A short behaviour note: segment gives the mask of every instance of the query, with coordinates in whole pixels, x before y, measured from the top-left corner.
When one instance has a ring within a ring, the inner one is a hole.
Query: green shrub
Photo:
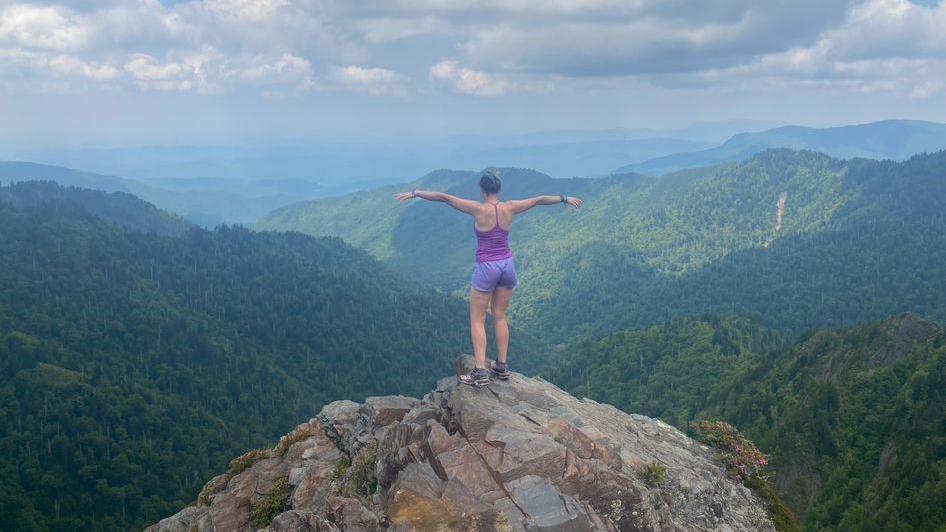
[[[263,528],[268,527],[277,516],[289,509],[289,503],[292,491],[287,476],[283,476],[276,479],[268,496],[257,506],[253,509],[252,516],[254,522],[258,528]]]
[[[234,459],[230,462],[226,476],[228,480],[243,472],[254,464],[264,459],[269,458],[269,451],[257,449],[248,452]]]
[[[795,532],[801,529],[796,517],[777,495],[769,480],[771,476],[767,470],[768,458],[748,439],[730,424],[722,421],[704,421],[690,425],[700,441],[718,450],[721,459],[729,471],[738,481],[751,489],[764,503],[770,518],[779,532]]]
[[[342,470],[339,475],[341,479],[339,489],[340,493],[346,496],[369,496],[374,493],[377,487],[377,480],[375,474],[375,464],[378,454],[378,443],[374,442],[358,455],[350,466]],[[344,459],[336,468],[336,473],[344,460]]]
[[[211,505],[210,497],[213,495],[214,487],[211,483],[207,483],[203,488],[199,494],[197,500],[197,507],[206,507]]]
[[[285,436],[281,438],[275,450],[276,456],[284,456],[292,445],[298,442],[303,441],[315,435],[315,430],[307,424],[298,427]]]
[[[695,431],[700,441],[715,448],[719,451],[721,459],[731,474],[733,474],[740,483],[744,483],[748,479],[758,479],[765,480],[769,477],[766,468],[769,459],[757,448],[755,444],[740,433],[735,427],[723,421],[703,421],[691,425]]]
[[[347,455],[342,455],[342,458],[338,462],[335,467],[333,471],[331,479],[333,482],[337,482],[343,479],[347,473],[351,463]]]

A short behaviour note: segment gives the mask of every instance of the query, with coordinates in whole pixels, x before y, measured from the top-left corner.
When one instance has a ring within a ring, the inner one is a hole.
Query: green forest
[[[777,491],[810,530],[934,530],[946,523],[946,379],[946,330],[934,323],[907,315],[833,331],[818,331],[793,341],[746,318],[688,318],[638,331],[620,332],[582,346],[578,355],[548,372],[547,377],[573,393],[613,404],[623,410],[661,418],[686,431],[691,421],[720,418],[736,425],[772,457]]]
[[[427,391],[468,343],[463,303],[406,280],[340,240],[224,227],[212,232],[191,227],[181,232],[180,221],[131,196],[62,188],[46,183],[24,183],[0,188],[0,440],[0,530],[125,530],[142,528],[192,501],[203,484],[242,451],[269,443],[331,400],[394,393],[418,395]],[[123,216],[123,226],[105,220]]]

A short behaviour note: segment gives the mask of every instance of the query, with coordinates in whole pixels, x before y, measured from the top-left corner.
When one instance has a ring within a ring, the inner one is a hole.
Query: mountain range
[[[464,300],[473,249],[472,221],[441,204],[394,202],[393,192],[425,187],[476,199],[478,172],[438,170],[412,182],[283,206],[261,219],[255,231],[227,226],[208,231],[136,197],[141,181],[45,168],[49,177],[112,193],[27,180],[38,168],[12,165],[15,184],[0,187],[0,393],[0,530],[139,529],[173,513],[201,531],[211,515],[229,507],[247,528],[251,513],[276,518],[285,507],[285,487],[314,474],[307,485],[332,501],[321,515],[299,505],[272,526],[310,520],[325,528],[358,516],[389,526],[379,505],[394,493],[385,482],[422,482],[435,499],[413,498],[434,517],[438,501],[468,501],[456,478],[438,473],[437,465],[458,456],[446,446],[424,449],[431,421],[495,470],[496,450],[520,442],[515,433],[503,434],[504,447],[470,438],[488,417],[436,400],[425,428],[396,431],[378,440],[379,453],[368,453],[378,409],[401,399],[332,403],[326,426],[351,427],[353,434],[327,433],[321,455],[303,449],[314,435],[298,428],[271,450],[255,451],[335,400],[396,393],[420,396],[469,343]],[[512,305],[512,367],[539,374],[584,400],[578,417],[541,399],[555,387],[543,381],[516,377],[522,396],[504,392],[500,383],[464,396],[504,405],[481,411],[544,434],[583,460],[608,460],[606,440],[583,440],[570,426],[590,431],[601,412],[625,416],[603,402],[662,421],[629,416],[639,431],[707,437],[702,428],[734,425],[769,454],[775,477],[751,487],[769,505],[778,530],[797,529],[778,494],[809,530],[936,530],[946,524],[946,419],[946,332],[946,150],[893,160],[837,157],[813,151],[779,148],[760,151],[743,160],[654,176],[628,172],[600,178],[554,178],[534,170],[501,167],[505,198],[564,193],[587,200],[580,213],[546,206],[518,219],[511,234],[522,281]],[[569,508],[570,483],[540,476],[508,485],[545,518]],[[183,196],[228,183],[212,178],[153,181]],[[410,455],[436,472],[397,480],[387,467]],[[290,180],[249,185],[253,191],[290,190],[307,184]],[[289,474],[278,494],[274,475],[292,463],[313,469]],[[659,466],[633,475],[636,479],[662,483]],[[566,460],[563,470],[585,471],[590,463]],[[726,428],[722,440],[751,444]],[[420,404],[451,388],[442,381]],[[682,498],[680,483],[659,492]],[[583,516],[599,513],[591,500]],[[264,491],[247,496],[251,483]]]
[[[781,149],[762,152],[744,163],[680,172],[660,179],[632,174],[599,179],[554,179],[534,171],[502,169],[505,198],[553,193],[583,197],[586,203],[580,214],[552,206],[530,212],[517,221],[510,235],[522,284],[510,310],[515,322],[557,343],[569,338],[607,334],[611,330],[644,327],[682,316],[704,313],[747,313],[761,316],[771,327],[797,332],[812,328],[842,325],[912,311],[936,319],[946,318],[946,218],[946,181],[941,170],[946,166],[946,152],[917,156],[903,162],[836,159],[819,153]],[[256,226],[264,230],[293,230],[315,235],[337,236],[365,249],[401,273],[440,289],[462,291],[466,287],[474,243],[470,219],[442,205],[417,201],[405,206],[392,200],[392,193],[401,189],[435,189],[474,199],[478,194],[475,172],[437,171],[403,187],[388,187],[332,199],[298,203],[272,212]]]
[[[0,161],[0,182],[18,182],[36,180],[52,181],[63,185],[113,192],[123,192],[135,195],[161,208],[177,214],[196,224],[209,228],[225,223],[249,225],[273,209],[307,198],[325,197],[386,184],[387,180],[358,182],[329,186],[324,186],[315,181],[296,179],[161,178],[141,180],[86,172],[63,167],[19,161]]]
[[[716,147],[655,157],[642,162],[624,165],[612,171],[617,174],[635,172],[658,176],[688,168],[694,168],[743,161],[764,150],[774,148],[787,148],[818,151],[839,158],[865,158],[903,160],[919,153],[946,150],[946,124],[911,120],[887,120],[867,124],[822,128],[794,126],[784,126],[758,132],[747,132],[738,134]]]
[[[519,134],[450,135],[441,137],[421,137],[403,136],[397,138],[328,136],[290,141],[262,139],[255,142],[231,146],[154,146],[101,149],[74,148],[20,149],[0,146],[0,159],[33,161],[144,181],[159,179],[224,179],[240,182],[267,180],[294,180],[317,183],[326,188],[344,187],[354,182],[375,181],[395,182],[408,180],[432,168],[465,168],[492,165],[532,167],[557,177],[605,175],[617,166],[677,152],[709,148],[740,132],[758,131],[780,125],[771,122],[736,120],[733,121],[697,123],[686,127],[669,129],[643,128],[543,131]]]

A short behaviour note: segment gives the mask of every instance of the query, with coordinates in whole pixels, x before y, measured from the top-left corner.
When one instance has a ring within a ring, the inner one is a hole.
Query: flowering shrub
[[[744,436],[733,426],[723,421],[704,421],[691,424],[700,441],[717,449],[723,462],[740,483],[745,483],[752,480],[767,480],[769,475],[765,468],[768,464],[768,458],[757,448],[755,444]]]

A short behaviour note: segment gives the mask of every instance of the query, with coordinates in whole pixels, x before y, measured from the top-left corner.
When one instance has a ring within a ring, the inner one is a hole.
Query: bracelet
[[[416,189],[414,190],[412,190],[412,199],[417,197],[417,193]]]
[[[567,206],[568,197],[565,195],[561,195],[561,203],[566,204]]]

